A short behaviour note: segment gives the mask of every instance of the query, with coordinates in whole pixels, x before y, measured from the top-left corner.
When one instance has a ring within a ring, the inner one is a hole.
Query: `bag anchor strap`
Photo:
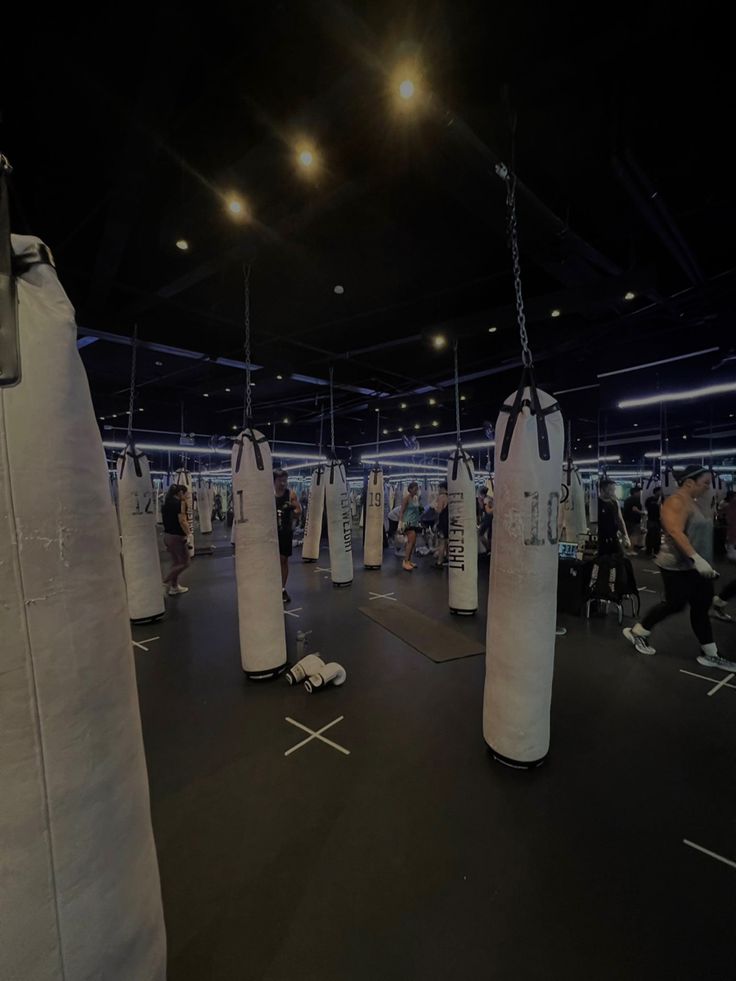
[[[536,417],[539,456],[541,460],[550,460],[549,437],[545,417],[561,410],[559,404],[555,402],[545,409],[541,407],[532,365],[524,364],[520,381],[512,405],[503,404],[500,411],[509,413],[509,420],[506,427],[502,444],[501,457],[502,462],[507,459],[516,424],[523,408],[530,408],[532,415]],[[524,399],[524,391],[528,386],[530,395],[529,399]]]
[[[256,431],[250,426],[244,430],[236,441],[238,448],[238,453],[236,461],[235,472],[239,474],[240,470],[245,440],[249,441],[253,446],[256,465],[258,470],[263,471],[265,467],[263,456],[259,445],[267,442],[267,437],[262,434],[257,438]]]

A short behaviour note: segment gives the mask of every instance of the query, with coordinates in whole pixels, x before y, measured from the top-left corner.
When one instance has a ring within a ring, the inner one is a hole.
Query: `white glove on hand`
[[[708,562],[697,553],[693,553],[692,560],[696,571],[705,578],[710,579],[717,577],[717,573]]]

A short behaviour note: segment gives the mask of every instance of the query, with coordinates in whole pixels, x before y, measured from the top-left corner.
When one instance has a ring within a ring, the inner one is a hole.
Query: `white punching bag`
[[[35,237],[13,236],[17,280],[9,280],[0,241],[0,291],[17,284],[21,379],[14,387],[0,388],[0,872],[0,977],[17,981],[165,981],[166,943],[119,539],[106,462],[79,350],[73,309],[57,278],[46,247]],[[1,324],[8,339],[8,319]]]
[[[558,560],[558,520],[564,437],[563,417],[553,398],[541,390],[536,390],[543,413],[530,414],[529,408],[522,408],[515,421],[510,401],[502,408],[496,427],[497,453],[495,475],[495,510],[488,607],[483,725],[484,737],[497,760],[523,768],[541,764],[548,753],[556,620]],[[538,422],[546,429],[548,451],[541,452]],[[507,426],[512,434],[507,455],[503,452]],[[523,401],[531,399],[529,388],[523,388]]]
[[[213,496],[208,481],[200,480],[198,487],[197,494],[199,518],[199,528],[201,534],[212,534],[212,508]]]
[[[174,475],[174,483],[186,488],[185,506],[187,519],[189,523],[190,530],[190,534],[187,538],[187,546],[190,557],[194,555],[195,550],[194,537],[194,515],[193,492],[193,485],[191,473],[185,469],[179,469]]]
[[[588,527],[585,504],[585,492],[577,468],[566,464],[563,468],[563,484],[567,491],[567,497],[562,503],[560,509],[560,541],[579,544],[587,535]]]
[[[233,445],[232,457],[235,561],[241,660],[245,675],[252,680],[273,679],[285,670],[287,661],[281,575],[271,453],[266,437],[256,430],[248,428],[243,431]]]
[[[459,615],[473,615],[478,609],[478,537],[474,473],[472,457],[459,446],[449,459],[447,469],[449,534],[447,547],[449,604],[450,612]]]
[[[119,492],[118,511],[122,544],[123,564],[130,619],[135,622],[157,619],[166,611],[161,584],[161,572],[158,539],[153,502],[153,490],[148,461],[144,453],[138,452],[131,441],[117,460],[117,469]]]
[[[319,560],[319,554],[325,502],[325,469],[321,464],[313,472],[308,497],[308,503],[302,550],[302,561],[307,562],[313,562]]]
[[[353,577],[352,533],[351,501],[347,486],[345,467],[340,461],[333,460],[325,467],[325,500],[330,560],[331,578],[334,587],[345,587],[351,585]]]
[[[365,516],[364,555],[364,567],[371,570],[380,569],[382,564],[383,552],[384,512],[384,482],[382,469],[377,465],[369,472],[366,493]]]

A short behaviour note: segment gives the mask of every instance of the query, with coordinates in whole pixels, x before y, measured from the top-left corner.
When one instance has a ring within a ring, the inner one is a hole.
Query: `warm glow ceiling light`
[[[245,206],[242,199],[234,195],[232,195],[227,198],[226,205],[228,212],[235,217],[238,218],[244,217],[245,213]]]
[[[430,398],[429,400],[429,404],[430,406],[434,406],[437,404],[435,398]]]
[[[497,327],[493,326],[492,326],[488,328],[488,332],[490,333],[494,333],[497,331]]]
[[[315,162],[315,157],[312,151],[308,148],[304,148],[299,151],[298,158],[300,165],[305,168],[311,168]]]
[[[189,242],[185,239],[179,239],[176,243],[177,248],[182,251],[189,251]]]
[[[435,349],[440,350],[444,348],[447,344],[447,340],[445,336],[441,334],[433,336],[432,343]]]
[[[551,310],[550,315],[551,317],[555,319],[561,317],[561,310],[556,308]]]
[[[635,293],[631,291],[627,291],[624,295],[624,300],[629,301],[634,300],[636,295]]]
[[[657,394],[634,399],[623,400],[618,403],[618,408],[623,409],[657,404],[691,400],[714,395],[718,395],[736,391],[736,382],[729,382],[678,392]]]

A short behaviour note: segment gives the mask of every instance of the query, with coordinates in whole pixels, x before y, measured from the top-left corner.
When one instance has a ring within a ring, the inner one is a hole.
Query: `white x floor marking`
[[[388,593],[384,594],[380,594],[372,592],[369,592],[369,599],[370,601],[381,598],[387,599],[392,601],[396,601],[395,597],[393,592]]]
[[[309,737],[294,746],[283,754],[287,756],[309,743],[314,739],[318,739],[328,745],[346,755],[350,755],[350,751],[328,739],[324,738],[322,734],[323,733],[344,719],[342,715],[335,720],[317,731],[312,730],[300,723],[286,716],[286,721],[305,732],[310,733]]]
[[[140,642],[134,641],[132,642],[134,647],[137,647],[146,652],[150,649],[144,645],[160,639],[157,635],[156,637],[147,638]]]
[[[330,572],[330,568],[324,568],[320,567],[317,565],[314,570],[316,572],[325,572],[329,573]]]
[[[728,687],[736,690],[736,685],[728,684],[736,675],[733,673],[729,673],[720,681],[715,684],[707,693],[708,696],[711,696],[723,687]],[[705,676],[684,670],[680,668],[680,673],[682,673],[711,682],[715,681],[714,678]]]
[[[284,615],[292,616],[296,618],[300,618],[298,614],[303,608],[300,607],[293,610],[284,610]]]

